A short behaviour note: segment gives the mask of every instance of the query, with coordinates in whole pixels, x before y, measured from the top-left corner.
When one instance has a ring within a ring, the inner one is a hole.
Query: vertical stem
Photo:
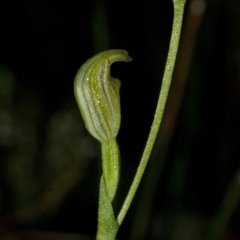
[[[202,12],[193,11],[192,5],[197,1],[195,0],[191,0],[189,3],[187,12],[185,12],[185,22],[183,27],[175,66],[170,90],[166,104],[160,130],[155,141],[155,146],[151,154],[151,159],[148,165],[148,169],[143,180],[141,192],[137,200],[137,208],[136,206],[133,222],[131,229],[130,240],[134,240],[136,239],[141,240],[145,239],[149,226],[149,224],[153,207],[154,194],[156,190],[156,186],[162,174],[164,164],[174,130],[176,126],[178,116],[181,105],[185,87],[191,66],[193,55],[198,33],[205,10],[206,4],[206,0],[202,0]],[[178,198],[177,202],[182,200]],[[185,178],[182,183],[185,181]]]
[[[107,188],[105,182],[102,175],[100,182],[99,202],[98,215],[98,226],[96,239],[99,240],[115,240],[116,235],[119,227],[117,222],[115,218],[112,206],[112,203],[107,191]]]
[[[103,174],[100,183],[99,200],[98,219],[98,223],[97,240],[114,240],[116,236],[119,227],[114,215],[112,204],[118,185],[119,179],[120,166],[119,157],[119,152],[118,145],[115,138],[105,142],[101,143],[102,149],[102,158]]]
[[[158,102],[156,110],[148,139],[138,168],[132,184],[118,216],[117,220],[120,226],[129,208],[136,191],[138,187],[147,164],[155,140],[159,129],[163,114],[172,77],[178,46],[181,30],[183,14],[184,10],[185,0],[173,0],[174,6],[174,16],[172,32],[169,50],[163,78],[162,85]]]
[[[118,143],[117,145],[116,139],[112,139],[108,141],[101,144],[102,150],[102,158],[103,178],[104,180],[106,185],[108,194],[112,202],[113,198],[114,199],[117,189],[119,181],[120,169],[120,161]]]

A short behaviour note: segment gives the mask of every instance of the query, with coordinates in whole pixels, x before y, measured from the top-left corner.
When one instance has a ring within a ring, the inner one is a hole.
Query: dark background
[[[114,203],[115,209],[119,209],[129,187],[140,159],[150,128],[158,96],[169,44],[173,15],[172,2],[168,0],[136,1],[83,1],[49,0],[1,1],[0,8],[0,170],[0,227],[3,231],[15,229],[30,229],[78,233],[91,236],[95,236],[97,221],[98,181],[101,174],[100,151],[99,145],[85,130],[73,94],[73,79],[80,66],[90,57],[100,51],[111,49],[126,49],[134,61],[130,63],[117,63],[112,65],[112,75],[122,81],[121,90],[122,123],[118,137],[122,161],[121,180],[117,197]],[[240,6],[239,0],[205,0],[206,8],[202,16],[193,16],[189,9],[190,0],[186,7],[184,26],[186,37],[181,49],[182,54],[177,59],[178,72],[174,74],[173,82],[185,68],[186,75],[175,89],[176,93],[184,96],[174,100],[174,93],[168,110],[170,118],[174,114],[178,117],[170,123],[172,131],[167,131],[155,146],[153,156],[150,161],[150,166],[143,181],[149,181],[149,188],[141,186],[119,233],[121,239],[202,239],[207,233],[214,215],[218,210],[231,181],[239,167],[240,119]],[[225,232],[226,239],[239,239],[240,208],[236,206]],[[183,66],[187,55],[191,55],[189,66]],[[141,211],[143,216],[135,217]],[[196,36],[190,41],[192,35]]]

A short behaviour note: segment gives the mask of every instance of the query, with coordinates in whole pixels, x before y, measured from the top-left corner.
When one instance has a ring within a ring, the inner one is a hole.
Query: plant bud
[[[74,91],[76,99],[86,127],[92,136],[94,137],[102,143],[110,140],[116,137],[119,130],[121,117],[120,110],[120,99],[119,94],[120,84],[119,80],[110,76],[110,67],[113,62],[120,61],[128,62],[132,60],[126,51],[122,50],[107,50],[109,51],[102,52],[89,59],[78,71],[74,83]]]

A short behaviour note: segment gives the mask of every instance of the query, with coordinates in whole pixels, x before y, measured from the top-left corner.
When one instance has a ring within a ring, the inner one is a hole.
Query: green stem
[[[138,187],[145,169],[148,161],[159,129],[163,114],[171,82],[178,47],[181,30],[183,14],[184,10],[185,0],[173,0],[174,6],[174,16],[172,32],[168,54],[165,70],[163,78],[162,85],[156,110],[148,139],[138,168],[130,189],[121,209],[117,218],[117,221],[120,226],[129,208],[136,191]]]
[[[100,183],[99,201],[98,216],[98,229],[96,239],[99,240],[114,240],[116,236],[119,226],[115,218],[112,206],[112,203],[110,198],[108,194],[107,187],[104,180],[102,175]]]
[[[104,178],[107,189],[108,194],[112,202],[114,198],[116,193],[119,181],[120,169],[120,161],[118,143],[117,145],[116,139],[112,139],[112,140],[105,142],[101,144],[102,152],[102,158],[103,178]]]
[[[119,151],[118,145],[115,138],[101,144],[102,150],[102,158],[103,174],[101,178],[100,185],[99,200],[98,219],[98,223],[97,240],[114,240],[116,236],[119,227],[114,215],[114,212],[112,206],[112,202],[116,193],[117,187],[118,187],[119,177],[120,168]]]

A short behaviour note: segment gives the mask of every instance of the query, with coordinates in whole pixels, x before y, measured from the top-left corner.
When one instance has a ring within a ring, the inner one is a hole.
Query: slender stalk
[[[136,174],[133,181],[127,196],[125,200],[117,218],[117,221],[120,226],[129,208],[136,191],[138,187],[147,164],[158,132],[162,118],[167,98],[171,82],[178,46],[181,30],[184,7],[186,0],[173,0],[174,8],[174,15],[172,33],[171,37],[169,50],[163,78],[162,85],[156,110],[148,139]]]
[[[186,84],[191,66],[194,50],[196,43],[197,37],[204,14],[204,8],[201,13],[192,11],[192,6],[196,0],[190,0],[187,12],[185,10],[185,20],[181,35],[180,44],[176,60],[171,86],[162,121],[160,130],[157,135],[151,155],[151,159],[148,164],[148,168],[145,173],[145,176],[143,180],[141,192],[138,197],[137,201],[138,203],[136,207],[129,240],[134,240],[136,239],[141,240],[145,239],[149,226],[151,215],[153,208],[153,202],[157,184],[162,174],[166,157],[174,130],[176,126],[177,120],[183,97]],[[202,0],[204,5],[207,0]],[[182,180],[183,185],[186,179]],[[179,197],[177,201],[181,200]]]

